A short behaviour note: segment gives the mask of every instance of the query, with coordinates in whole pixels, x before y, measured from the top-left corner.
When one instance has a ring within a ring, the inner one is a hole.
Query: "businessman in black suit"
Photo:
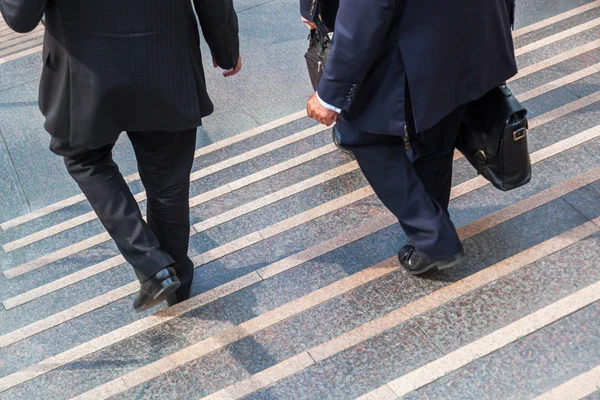
[[[236,74],[241,68],[237,17],[231,0],[129,0],[125,8],[122,0],[0,0],[0,10],[7,24],[17,32],[29,32],[37,26],[45,12],[45,30],[39,104],[46,119],[45,127],[51,136],[51,150],[64,158],[67,169],[78,184],[127,261],[132,265],[142,285],[133,305],[139,311],[165,299],[172,305],[190,297],[194,268],[187,254],[190,228],[189,211],[189,176],[194,156],[196,128],[202,124],[202,118],[212,113],[213,106],[207,93],[200,51],[198,20],[213,57],[214,66],[223,68],[225,77]],[[112,157],[112,148],[122,131],[127,132],[135,151],[141,179],[147,191],[147,223],[142,217],[139,207]]]
[[[308,102],[307,113],[328,126],[337,120],[341,135],[341,143],[353,152],[363,172],[380,199],[398,218],[410,241],[399,253],[400,262],[409,273],[419,274],[436,267],[443,269],[453,266],[464,258],[464,251],[448,212],[451,185],[453,153],[458,133],[468,102],[475,100],[517,73],[511,30],[514,0],[345,0],[340,2],[336,18],[333,49],[317,91]],[[413,165],[407,158],[402,137],[407,130],[416,159]]]

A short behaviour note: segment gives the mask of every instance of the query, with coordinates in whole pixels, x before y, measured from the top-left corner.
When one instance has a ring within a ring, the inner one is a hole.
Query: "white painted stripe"
[[[600,281],[585,288],[488,335],[419,368],[387,384],[387,385],[399,398],[406,395],[438,380],[466,366],[547,326],[600,300]]]
[[[522,47],[515,50],[515,55],[520,56],[530,52],[541,48],[567,38],[586,31],[594,28],[600,26],[600,18],[598,18],[593,20],[558,33],[555,34],[543,39]]]
[[[550,58],[520,69],[517,75],[508,80],[509,83],[528,76],[571,59],[582,55],[596,49],[600,48],[600,39],[594,41],[578,47]]]
[[[393,258],[382,263],[337,282],[257,317],[183,349],[152,364],[138,369],[114,380],[100,386],[73,398],[78,400],[87,399],[101,400],[109,397],[103,393],[115,383],[125,391],[158,377],[165,373],[217,350],[309,309],[317,305],[397,270],[397,262]],[[424,385],[506,345],[600,299],[600,282],[597,283],[529,316],[528,321],[523,324],[521,320],[467,346],[476,349],[465,355],[454,356],[452,367],[444,369],[434,366],[434,372],[444,372],[439,377],[422,384]],[[387,385],[399,396],[406,394],[413,390],[399,394],[398,387],[403,388],[405,384],[394,381]],[[455,352],[424,366],[426,367],[437,362],[447,366],[442,360],[450,358]],[[429,378],[433,374],[427,371],[418,376]],[[241,388],[240,392],[251,390],[251,388]],[[482,349],[489,352],[482,355]],[[490,348],[489,344],[500,347]],[[418,373],[419,369],[408,375]],[[456,362],[464,364],[456,366]],[[512,340],[507,342],[507,337]]]
[[[530,156],[532,165],[545,160],[551,157],[559,154],[563,152],[574,148],[584,143],[594,139],[600,137],[600,126],[595,127],[590,129],[556,143],[533,153]],[[458,197],[482,187],[490,183],[480,175],[478,177],[465,182],[456,186],[452,190],[453,196]]]
[[[559,79],[528,91],[517,95],[518,101],[524,102],[570,84],[600,72],[600,62],[591,66]]]
[[[98,338],[94,339],[4,378],[0,378],[0,392],[25,382],[69,363],[133,336],[164,322],[182,315],[203,305],[249,286],[257,282],[284,272],[354,241],[361,239],[386,227],[393,225],[396,221],[387,214],[373,220],[368,225],[358,227],[351,231],[345,232],[333,238],[267,266],[256,272],[251,273],[194,297],[173,307],[166,309],[108,333]],[[46,319],[0,337],[0,348],[8,346],[52,327],[53,319]],[[71,309],[52,317],[63,322],[67,319],[72,319],[87,312],[81,308]],[[91,306],[98,308],[99,304],[121,296],[121,292],[111,292],[96,299]],[[87,308],[88,312],[94,309]]]
[[[4,274],[7,279],[11,279],[40,268],[76,253],[72,251],[79,252],[110,240],[110,236],[106,233],[102,233],[93,237],[76,244],[63,249],[58,250],[52,253],[13,268],[4,271]],[[276,144],[279,148],[284,147],[291,143],[317,134],[325,128],[318,126],[283,139]],[[196,172],[196,176],[192,179],[198,179],[216,172],[218,167],[212,166]],[[235,160],[231,159],[219,164],[218,168],[225,169],[231,166],[246,161],[241,158]],[[273,171],[277,171],[277,167],[273,167],[267,171],[259,171],[255,177],[266,176]],[[252,156],[257,156],[266,151],[264,148],[259,148],[243,154],[251,153]],[[317,150],[313,155],[323,151],[323,148]],[[135,196],[145,196],[145,192],[143,192]],[[217,194],[214,192],[209,192],[210,197]],[[274,149],[275,145],[269,144],[270,148]],[[192,200],[198,202],[197,197]],[[207,198],[205,193],[202,197]],[[284,163],[284,166],[289,165]]]
[[[298,357],[302,354],[308,354],[316,364],[377,336],[407,321],[487,285],[522,268],[570,246],[598,232],[599,228],[589,222],[565,233],[561,234],[463,279],[422,297],[410,303],[338,336],[322,344],[295,356]],[[542,196],[543,192],[485,217],[459,229],[459,236],[463,240],[505,222],[534,208],[538,204],[536,197],[544,198],[544,202],[552,200],[557,192],[561,192],[560,185],[545,191],[550,197]],[[265,387],[257,387],[257,381],[251,378],[218,391],[202,400],[213,400],[223,398],[240,399],[239,393],[245,395]],[[303,370],[307,367],[287,360],[270,368],[271,374],[281,380]],[[370,399],[393,398],[397,396],[385,385],[364,397]],[[278,371],[279,365],[285,371]]]
[[[260,389],[268,386],[298,371],[309,367],[316,364],[307,352],[303,352],[276,365],[251,376],[251,377],[232,385],[225,390],[220,391],[203,398],[203,400],[231,400],[240,399]]]
[[[563,400],[567,399],[572,400],[580,400],[600,390],[600,365],[566,382],[546,393],[535,398],[535,400]]]
[[[67,285],[73,284],[89,277],[113,268],[125,262],[124,258],[120,255],[87,268],[44,286],[11,299],[5,300],[4,305],[7,309],[16,307],[39,297],[63,288]],[[281,233],[282,225],[288,224],[290,229],[297,224],[301,223],[303,217],[296,216],[257,233],[256,232],[233,242],[228,243],[196,257],[193,261],[198,265],[202,265],[249,246],[267,238],[269,229]],[[600,125],[533,153],[531,157],[532,164],[538,163],[567,150],[571,149],[600,136]],[[451,198],[454,199],[490,184],[486,179],[480,176],[452,188]],[[313,213],[323,215],[324,209],[317,208],[302,214]],[[367,187],[364,194],[368,192],[373,194],[372,189]],[[52,316],[44,320],[51,320]],[[338,199],[334,201],[346,201]],[[115,301],[111,296],[111,301]]]
[[[535,23],[523,28],[518,29],[513,32],[513,37],[516,38],[521,36],[535,31],[546,27],[556,23],[578,15],[583,13],[594,9],[600,6],[600,1],[597,0],[592,2],[568,11],[549,18],[539,22]]]
[[[314,158],[314,154],[320,152],[327,153],[335,151],[335,147],[331,145],[313,151],[264,170],[229,184],[229,190],[226,184],[222,187],[195,197],[190,200],[190,206],[193,207],[242,187],[241,183],[247,185],[300,164],[303,159],[309,160]],[[7,253],[64,231],[95,219],[95,214],[89,213],[83,216],[77,217],[2,246]],[[533,129],[600,101],[600,92],[597,92],[572,102],[534,118],[530,122],[530,129]],[[198,171],[192,174],[191,180],[193,181],[252,158],[266,153],[270,149],[277,148],[287,145],[289,138],[285,138],[278,141],[241,155],[237,158],[233,158]],[[540,90],[534,89],[535,93],[528,92],[518,98],[524,98],[528,96],[539,95],[556,88],[556,83],[552,83],[542,86]],[[577,78],[589,75],[589,70],[571,75],[560,80],[561,84],[566,84]],[[297,140],[316,131],[320,132],[323,126],[318,126],[301,132],[292,140]],[[137,201],[146,200],[145,191],[136,195]],[[62,258],[69,256],[69,252],[63,252]],[[461,158],[461,154],[456,154],[455,159]],[[7,273],[4,275],[9,279]]]
[[[324,183],[348,173],[359,169],[358,163],[354,161],[308,179],[270,194],[254,201],[250,202],[219,215],[208,219],[194,225],[194,227],[198,233],[203,232],[267,206]]]
[[[306,116],[306,111],[301,111],[289,115],[282,118],[231,137],[218,142],[196,150],[195,156],[196,158],[219,150],[274,129],[285,125],[300,119]],[[51,205],[0,224],[0,229],[6,230],[23,224],[85,200],[84,194],[80,194]],[[138,173],[125,177],[125,180],[129,183],[140,179]],[[2,64],[2,59],[0,59],[0,64]]]
[[[239,142],[294,121],[306,116],[306,111],[300,111],[277,120],[224,140],[197,150],[194,157],[198,157]],[[5,230],[18,226],[61,209],[85,200],[84,196],[78,195],[27,214],[0,224],[0,229]],[[515,32],[515,37],[527,33],[529,33],[558,21],[588,10],[594,8],[589,5],[586,5],[579,8],[548,19],[521,29]],[[555,63],[562,61],[598,47],[600,44],[600,39],[598,41],[578,48],[559,56],[553,57]],[[19,54],[5,58],[0,58],[0,64],[13,60],[17,58],[42,51],[42,46],[40,46]],[[513,80],[523,77],[531,73],[525,68]],[[139,174],[133,174],[136,175],[135,179],[125,179],[129,182],[139,179]],[[547,66],[555,65],[550,63]]]
[[[100,400],[108,398],[106,392],[116,386],[128,389],[159,376],[164,373],[226,346],[239,340],[254,334],[266,328],[312,308],[330,299],[348,292],[369,282],[374,281],[400,268],[396,263],[385,261],[381,263],[324,287],[242,323],[176,352],[149,365],[140,368],[114,380],[73,398],[80,400],[87,399]]]
[[[0,58],[0,65],[7,63],[14,60],[28,56],[33,54],[40,53],[42,50],[43,46],[40,45],[28,50],[13,54]]]
[[[331,144],[274,166],[197,196],[190,199],[190,207],[197,206],[218,197],[271,176],[308,161],[330,153],[336,150],[335,145]],[[123,259],[115,257],[103,263],[90,267],[89,272],[87,269],[78,271],[59,280],[25,293],[12,299],[6,300],[3,304],[8,309],[24,304],[38,297],[58,290],[87,278],[110,269],[121,264]],[[31,271],[42,267],[111,239],[106,232],[81,242],[4,272],[7,279],[12,279]],[[191,237],[196,234],[196,230],[192,227]]]
[[[54,369],[132,336],[168,320],[179,316],[205,303],[205,294],[201,294],[179,305],[116,330],[61,354],[25,369],[0,381],[0,387],[10,388],[48,372]],[[600,176],[600,166],[563,183],[539,193],[459,229],[459,234],[463,239],[481,233],[482,231],[511,219],[597,180]],[[397,222],[392,214],[385,214],[351,231],[344,232],[333,238],[258,270],[256,273],[264,280],[284,272],[350,243],[372,234]],[[559,245],[565,247],[574,242],[590,235],[599,230],[599,226],[595,229],[581,227],[553,239],[527,251],[540,258],[559,249]],[[0,337],[0,347],[5,347],[48,328],[52,322],[48,319],[46,324],[34,324],[4,336]],[[231,285],[235,285],[235,290],[240,290],[256,282],[255,272],[214,289],[213,301],[232,293]],[[310,350],[319,360],[331,356],[331,348],[340,349],[340,345],[332,344],[335,340]],[[529,263],[534,261],[522,254],[518,257],[512,257],[515,261]],[[69,312],[65,310],[61,319],[63,323]],[[97,300],[92,306],[98,307],[103,301]],[[357,335],[351,332],[347,334],[356,339]],[[102,348],[95,343],[100,340]],[[391,313],[386,319],[392,319]],[[73,313],[70,318],[77,317]],[[383,326],[375,323],[370,325]],[[79,308],[77,312],[85,311]],[[108,294],[114,298],[114,294]],[[343,335],[338,339],[343,339]],[[347,344],[347,340],[342,341]]]
[[[318,125],[275,141],[244,153],[238,156],[233,157],[197,171],[191,173],[190,181],[194,181],[243,163],[250,160],[287,146],[316,135],[328,129],[325,125]]]
[[[199,170],[191,174],[190,181],[192,182],[255,158],[259,156],[312,136],[321,132],[327,128],[320,126],[316,126],[269,144],[247,152],[240,155]],[[97,219],[95,212],[90,212],[74,218],[3,245],[4,251],[8,253],[24,247],[39,241]],[[227,184],[221,187],[193,198],[190,201],[190,207],[200,204],[199,199],[203,199],[202,202],[214,199],[220,195],[225,194],[231,191]],[[293,161],[286,163],[282,163],[263,171],[261,171],[243,179],[248,180],[252,178],[256,179],[261,176],[268,177],[275,171],[278,172],[290,167],[287,165],[293,165]],[[140,192],[134,196],[137,202],[140,202],[147,199],[146,192]],[[308,158],[314,155],[323,152],[324,148],[321,148],[314,151],[310,152]]]

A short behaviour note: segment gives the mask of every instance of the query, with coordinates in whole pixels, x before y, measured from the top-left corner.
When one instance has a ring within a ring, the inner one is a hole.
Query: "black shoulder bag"
[[[477,170],[480,174],[488,180],[497,188],[503,191],[509,191],[529,183],[531,179],[531,165],[528,148],[527,137],[528,122],[527,111],[518,101],[507,86],[503,84],[493,89],[480,99],[468,104],[467,114],[461,126],[461,130],[457,144],[457,148]]]
[[[332,48],[332,41],[333,33],[329,31],[319,19],[316,17],[314,21],[318,28],[311,31],[308,38],[309,46],[305,56],[310,77],[314,90],[316,91]]]

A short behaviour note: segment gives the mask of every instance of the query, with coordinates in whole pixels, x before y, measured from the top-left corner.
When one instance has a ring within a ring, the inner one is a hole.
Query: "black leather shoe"
[[[338,129],[334,126],[332,129],[332,138],[333,142],[337,148],[346,154],[354,157],[352,152],[346,148],[341,145],[341,139],[340,134]]]
[[[147,281],[142,283],[140,290],[134,301],[134,308],[137,313],[145,310],[166,299],[167,296],[173,294],[180,288],[181,284],[173,268],[171,266],[160,271]]]
[[[410,244],[401,248],[398,254],[399,261],[403,267],[409,274],[418,275],[426,272],[436,267],[440,270],[451,268],[461,262],[466,256],[464,250],[452,257],[444,259],[436,259],[420,256],[416,254],[414,245]]]
[[[176,292],[167,296],[167,302],[169,307],[173,306],[189,299],[191,291],[191,282],[186,285],[182,285]]]

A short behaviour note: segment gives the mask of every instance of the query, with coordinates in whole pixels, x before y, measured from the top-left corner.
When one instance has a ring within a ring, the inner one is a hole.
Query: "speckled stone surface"
[[[596,73],[575,82],[568,87],[571,92],[580,97],[583,97],[591,95],[597,92],[600,88],[600,73]]]
[[[562,62],[538,72],[532,74],[514,81],[509,84],[510,87],[518,97],[519,94],[556,80],[596,64],[600,53],[600,49],[595,49],[568,59]],[[521,69],[529,65],[523,62],[518,62],[518,65]]]
[[[4,221],[25,213],[29,212],[30,209],[27,200],[19,182],[20,178],[14,166],[13,162],[2,138],[2,131],[0,131],[0,160],[0,169],[3,173],[0,179],[0,193],[3,194],[0,200],[0,221]]]
[[[440,356],[440,352],[434,347],[422,331],[409,322],[386,332],[374,339],[370,340],[307,369],[291,377],[246,397],[249,400],[299,399],[337,399],[342,400],[354,398],[378,387],[386,382],[404,374]]]
[[[600,362],[600,302],[590,306],[479,360],[448,376],[443,378],[404,398],[409,400],[424,399],[472,399],[491,398],[514,399],[533,398],[597,366]]]
[[[464,241],[470,258],[459,268],[412,277],[399,270],[300,313],[117,396],[121,399],[198,399],[422,297],[600,215],[600,186],[595,183]],[[600,279],[597,265],[600,234],[577,244],[427,314],[366,341],[250,396],[254,399],[352,399],[511,322]],[[69,398],[104,383],[392,257],[407,240],[397,223],[365,238],[199,308],[0,394],[0,399]],[[206,80],[217,110],[200,127],[196,147],[203,147],[303,109],[311,90],[303,56],[306,46],[307,28],[299,21],[297,0],[235,0],[240,20],[244,68],[238,76],[225,80],[217,69],[207,68]],[[530,398],[600,364],[597,304],[419,391],[416,398]],[[0,65],[0,132],[6,139],[0,145],[0,169],[15,170],[0,180],[0,191],[9,188],[0,215],[2,221],[79,193],[59,158],[49,153],[36,102],[40,55],[35,55]],[[201,294],[388,213],[375,195],[370,197],[197,268],[192,294]],[[133,313],[131,295],[0,350],[1,378],[152,314],[165,304],[141,314]],[[452,201],[451,214],[459,228],[600,165],[600,139],[595,139],[535,165],[531,184],[505,194],[488,185]],[[189,255],[193,256],[366,186],[363,174],[356,170],[192,237]],[[0,336],[136,280],[131,267],[125,264],[8,312],[0,308]],[[199,222],[352,161],[348,156],[336,151],[193,208],[192,223]],[[326,131],[192,182],[192,197],[331,143],[330,130]],[[0,300],[9,298],[119,254],[110,241],[7,282],[0,274]],[[600,118],[600,102],[529,131],[529,146],[535,152],[598,125]],[[194,172],[317,125],[312,119],[302,118],[195,159]],[[96,220],[10,254],[0,253],[0,269],[7,269],[103,231]],[[599,73],[525,102],[534,117],[600,90]],[[591,66],[600,60],[598,48],[510,84],[517,94]],[[517,2],[517,28],[593,1],[589,0],[526,0]],[[89,205],[83,202],[0,234],[1,245],[90,211]],[[598,38],[599,28],[594,28],[518,57],[522,68]],[[600,7],[517,39],[517,48],[600,16]],[[125,175],[137,171],[130,144],[123,134],[114,154]],[[473,168],[463,159],[455,162],[454,185],[458,185],[476,177]],[[210,51],[203,43],[203,59],[210,66]],[[134,194],[142,190],[141,182],[133,182]],[[26,179],[22,185],[13,179],[17,175]],[[28,208],[18,192],[32,202]]]
[[[593,2],[593,0],[530,0],[517,3],[515,28],[521,28],[545,19],[561,13],[568,11],[585,4]]]
[[[571,247],[524,268],[509,276],[468,294],[414,320],[445,353],[451,352],[486,335],[557,301],[600,280],[600,268],[598,268],[598,246],[600,246],[600,235],[595,235]]]
[[[299,315],[264,330],[231,346],[229,352],[249,373],[255,373],[287,358],[312,347],[423,296],[447,284],[443,274],[434,273],[422,278],[409,277],[401,270],[360,287],[345,295],[340,296]],[[207,329],[197,321],[211,321],[204,308],[190,313],[179,321],[165,324],[175,337],[185,336],[189,338],[191,343],[201,340]],[[217,324],[239,323],[235,316],[241,308],[253,307],[253,302],[244,297],[243,301],[235,302],[236,294],[227,300],[227,308],[219,313],[225,312],[227,316],[219,318]],[[189,376],[196,376],[195,371],[206,364],[200,359],[166,375],[168,381],[177,381]],[[525,236],[540,237],[529,232],[520,232],[516,238],[526,242]],[[148,387],[157,388],[155,384],[149,383],[138,390],[149,390]],[[238,373],[239,369],[234,369],[232,373],[234,377],[245,376]],[[549,226],[537,226],[538,230],[550,230]],[[136,348],[124,345],[123,350],[116,352],[122,355],[126,348]],[[574,210],[570,215],[580,217]],[[228,376],[226,367],[222,374]],[[519,225],[527,225],[522,219]],[[224,366],[231,365],[222,360]],[[158,392],[167,397],[168,393]],[[242,318],[250,318],[251,313]],[[201,390],[198,395],[205,394]],[[353,249],[353,245],[348,246]]]
[[[600,180],[594,183],[569,194],[564,197],[566,201],[589,219],[594,219],[600,216]]]
[[[587,396],[582,400],[600,400],[600,391],[598,391],[593,393],[588,396]]]
[[[71,348],[128,324],[155,312],[157,308],[138,314],[134,313],[132,307],[132,297],[130,296],[87,314],[5,348],[0,349],[0,359],[4,362],[0,368],[0,376],[4,376],[58,354]],[[115,318],[116,314],[120,318]]]
[[[531,119],[572,102],[578,99],[578,97],[570,91],[568,87],[562,87],[527,101],[523,103],[529,112],[528,117]]]
[[[7,284],[7,291],[12,294],[16,292],[20,293],[34,288],[68,275],[87,267],[104,261],[119,254],[116,245],[111,241],[105,243],[50,264],[49,265],[27,273],[19,277],[11,279]]]
[[[391,331],[381,337],[379,341],[358,347],[299,373],[249,397],[253,399],[284,399],[288,398],[313,399],[345,399],[365,391],[397,373],[426,362],[438,354],[420,330],[410,323]],[[148,398],[152,399],[181,398],[197,398],[211,393],[226,385],[248,377],[253,373],[273,365],[278,360],[278,355],[271,355],[259,341],[247,340],[236,343],[227,349],[213,353],[197,362],[192,362],[168,374],[163,385],[156,381],[147,383],[113,398],[113,399]],[[247,363],[251,356],[252,362]]]
[[[42,69],[42,64],[41,53],[38,53],[24,57],[9,63],[1,64],[0,67],[0,92],[4,91],[31,81],[37,81]]]
[[[307,48],[306,39],[309,30],[300,21],[297,0],[284,0],[266,3],[261,7],[250,8],[240,14],[240,40],[243,44],[242,55],[245,66],[242,73],[230,79],[220,79],[216,82],[222,85],[261,124],[265,123],[305,108],[306,101],[313,92],[306,70],[306,64],[303,55]],[[278,28],[274,29],[274,23]]]
[[[67,221],[92,211],[91,207],[87,201],[83,201],[62,209],[60,211],[51,213],[7,230],[0,232],[0,237],[3,244],[16,240],[63,222]],[[129,184],[130,189],[133,194],[141,193],[144,189],[140,181],[134,181]]]
[[[328,131],[324,131],[311,136],[305,139],[272,151],[264,155],[257,157],[251,161],[253,165],[255,165],[258,170],[262,170],[273,166],[287,160],[320,148],[327,145],[331,144],[331,135]],[[289,136],[297,132],[290,132]]]
[[[474,220],[495,212],[546,189],[579,175],[599,165],[599,158],[584,151],[581,147],[567,151],[533,166],[532,180],[528,185],[509,192],[501,192],[490,185],[456,199],[450,204],[450,211],[456,226],[462,226]]]
[[[248,186],[244,187],[192,208],[191,213],[191,220],[194,224],[215,216],[285,188],[291,185],[298,183],[342,165],[348,162],[347,158],[338,153],[333,153],[318,158],[294,168],[280,173]]]
[[[46,378],[36,379],[17,388],[12,395],[18,396],[41,391],[53,398],[70,395],[93,387],[100,382],[115,378],[124,372],[137,368],[221,331],[231,326],[238,324],[341,278],[361,270],[365,266],[355,260],[354,253],[345,251],[337,251],[273,279],[266,281],[214,302],[184,315],[177,319],[161,325],[85,358],[75,363],[47,374]],[[79,379],[86,373],[86,368],[93,368],[95,377],[93,381]],[[96,318],[87,318],[93,327],[96,322],[104,323],[103,312],[98,312]],[[128,316],[125,321],[131,320],[135,313],[124,308],[121,312]],[[44,388],[46,379],[51,379],[53,388]],[[125,302],[119,302],[119,308],[125,306]],[[65,383],[54,386],[59,382]],[[111,327],[115,329],[114,322]],[[59,347],[49,352],[56,351]]]
[[[520,67],[528,66],[536,63],[545,60],[569,50],[596,40],[600,31],[600,27],[593,27],[595,28],[588,29],[559,41],[524,54],[518,57]]]
[[[567,139],[575,135],[597,126],[597,122],[600,117],[600,103],[596,103],[589,106],[569,114],[561,119],[550,122],[530,130],[528,137],[528,145],[531,153],[549,146],[554,143]],[[583,149],[588,145],[582,145]]]
[[[450,277],[454,280],[470,275],[486,267],[518,253],[553,237],[587,222],[587,219],[575,210],[563,200],[559,199],[536,209],[530,212],[487,230],[480,234],[463,242],[470,258],[461,267],[445,271],[445,275]]]
[[[590,21],[600,17],[600,9],[595,8],[564,20],[533,32],[522,35],[514,40],[515,46],[517,48],[530,44],[543,39],[546,37],[556,34],[570,28]],[[517,12],[520,16],[523,14],[522,5],[518,4]]]
[[[94,276],[76,284],[33,301],[8,312],[4,310],[0,311],[0,324],[2,333],[10,332],[40,319],[54,314],[100,295],[134,281],[135,277],[133,270],[129,265],[124,264],[112,270],[108,273]]]
[[[77,226],[55,235],[49,237],[13,251],[8,254],[11,260],[11,264],[7,263],[6,267],[14,267],[36,259],[40,257],[40,255],[52,253],[65,248],[73,244],[94,236],[104,233],[106,231],[98,219],[90,222]]]

